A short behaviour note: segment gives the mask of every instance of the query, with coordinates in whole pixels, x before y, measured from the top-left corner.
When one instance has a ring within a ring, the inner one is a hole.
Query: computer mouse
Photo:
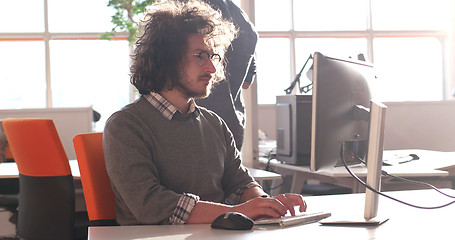
[[[254,223],[252,219],[245,215],[241,213],[235,212],[228,212],[219,216],[212,222],[211,227],[217,229],[238,230],[249,230],[253,227]]]

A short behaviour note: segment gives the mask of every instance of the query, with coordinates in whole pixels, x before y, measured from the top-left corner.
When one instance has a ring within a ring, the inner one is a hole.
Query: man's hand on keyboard
[[[302,212],[306,211],[307,207],[307,205],[305,201],[301,195],[297,194],[286,193],[284,194],[280,194],[280,195],[273,197],[279,200],[289,211],[292,216],[295,216],[295,213],[294,206],[299,206],[299,211]]]
[[[298,194],[285,193],[287,194],[281,194],[277,196],[264,198],[260,197],[254,198],[244,203],[237,205],[233,207],[233,211],[242,213],[246,215],[254,220],[261,218],[276,218],[284,216],[288,211],[293,215],[295,215],[294,207],[299,205],[299,211],[303,212],[307,210],[307,205],[302,196]]]

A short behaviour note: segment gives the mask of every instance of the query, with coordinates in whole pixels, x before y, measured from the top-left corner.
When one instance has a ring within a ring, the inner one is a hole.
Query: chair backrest
[[[75,150],[80,171],[82,184],[89,218],[91,225],[117,225],[115,218],[115,198],[111,187],[104,160],[104,154],[102,142],[102,132],[90,133],[76,135],[73,140]]]
[[[74,185],[69,162],[58,134],[53,121],[49,119],[28,119],[4,119],[2,123],[9,144],[19,171],[20,196],[19,201],[19,212],[17,228],[19,236],[26,239],[72,239],[74,232],[74,221],[75,197]]]
[[[69,162],[53,121],[49,119],[36,119],[29,118],[25,119],[4,119],[2,122],[8,142],[18,167],[20,174],[31,176],[60,176],[71,175],[71,171]]]

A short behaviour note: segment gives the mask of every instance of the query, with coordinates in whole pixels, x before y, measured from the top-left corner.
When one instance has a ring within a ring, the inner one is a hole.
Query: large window
[[[103,129],[105,120],[115,111],[130,102],[129,65],[129,47],[125,34],[120,34],[111,41],[98,40],[100,33],[104,33],[112,28],[110,20],[113,10],[107,7],[107,0],[96,1],[90,0],[26,0],[18,1],[0,0],[0,109],[36,108],[57,107],[80,107],[91,106],[101,114],[102,118],[96,125],[98,132]]]
[[[311,53],[319,51],[326,55],[344,58],[355,58],[361,53],[376,66],[379,84],[378,95],[383,101],[440,100],[448,98],[449,72],[447,49],[454,43],[448,42],[449,29],[454,29],[449,17],[454,4],[449,0],[241,0],[235,0],[236,4],[242,1],[254,2],[255,23],[260,36],[257,48],[258,82],[258,104],[274,104],[276,95],[282,95]],[[101,130],[107,117],[133,99],[129,82],[129,48],[126,34],[119,34],[111,41],[98,40],[100,34],[112,28],[110,20],[113,10],[107,7],[107,0],[81,0],[77,1],[63,0],[24,0],[20,1],[0,0],[0,109],[56,107],[75,107],[92,105],[94,109],[103,115],[97,130]],[[303,73],[300,84],[305,85],[310,82]]]
[[[450,27],[450,0],[283,0],[279,1],[269,0],[255,0],[255,23],[260,36],[257,48],[258,82],[258,104],[275,104],[275,96],[285,94],[284,90],[288,87],[309,56],[316,51],[331,56],[343,58],[357,58],[359,54],[363,54],[367,60],[375,64],[378,78],[377,97],[383,101],[400,101],[441,100],[447,98],[446,93],[451,91],[444,88],[449,77],[445,74],[448,45],[447,38]],[[311,83],[303,73],[300,81],[302,86]]]

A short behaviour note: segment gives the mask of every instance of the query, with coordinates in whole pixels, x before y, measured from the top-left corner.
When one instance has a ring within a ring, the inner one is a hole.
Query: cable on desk
[[[455,198],[455,196],[453,196],[443,192],[436,187],[431,184],[419,181],[409,179],[393,175],[394,174],[390,174],[384,170],[380,170],[382,171],[382,175],[386,176],[391,177],[396,180],[410,183],[418,185],[422,185],[432,189],[440,193],[441,194],[450,198]],[[366,162],[356,154],[354,154],[356,158],[366,166]]]
[[[273,158],[273,152],[276,151],[276,148],[273,148],[264,156],[267,157],[267,162],[264,170],[269,171],[276,173],[278,173],[278,172],[272,169],[271,170],[270,163],[273,160],[275,160],[275,158]],[[267,188],[269,193],[272,190],[276,189],[280,187],[284,184],[285,181],[283,179],[282,182],[276,186],[271,186]]]
[[[273,148],[269,151],[268,152],[266,156],[268,160],[266,164],[265,169],[267,171],[269,171],[270,167],[270,161],[273,160],[273,154],[272,154],[275,149],[276,151],[276,147],[274,148]]]
[[[398,199],[390,196],[379,191],[370,186],[360,179],[357,175],[353,173],[347,164],[344,158],[344,152],[345,148],[343,143],[342,146],[340,150],[340,157],[342,161],[345,168],[353,178],[354,178],[361,184],[365,187],[373,192],[382,196],[398,202],[408,206],[417,208],[422,209],[437,209],[445,207],[451,205],[455,203],[455,200],[451,202],[442,205],[429,207],[415,205]]]

